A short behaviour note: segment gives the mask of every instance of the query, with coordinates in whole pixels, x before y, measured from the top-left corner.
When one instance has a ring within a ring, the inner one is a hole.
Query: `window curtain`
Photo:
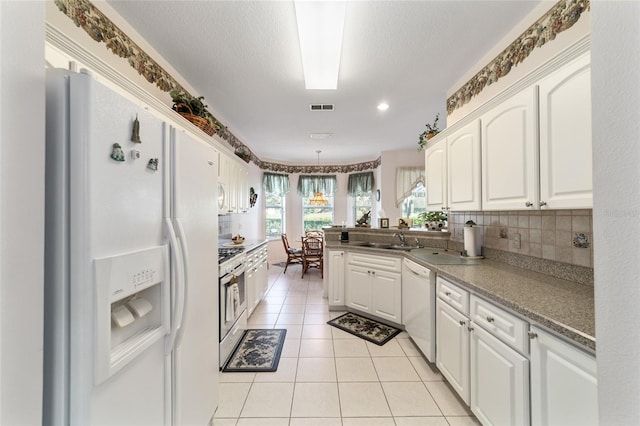
[[[406,167],[402,168],[397,168],[396,173],[396,206],[399,207],[407,197],[411,195],[412,190],[420,183],[425,184],[425,171],[423,167]]]
[[[265,172],[263,175],[263,187],[265,194],[274,195],[281,197],[286,196],[284,195],[290,191],[290,184],[289,175],[278,174]]]
[[[349,175],[348,180],[348,196],[357,196],[364,193],[372,191],[375,185],[375,181],[373,172],[366,172],[362,173],[357,173]]]
[[[297,191],[300,196],[305,197],[313,196],[316,192],[321,192],[324,194],[334,194],[337,189],[337,180],[335,175],[325,175],[321,176],[307,175],[300,175],[298,182]]]

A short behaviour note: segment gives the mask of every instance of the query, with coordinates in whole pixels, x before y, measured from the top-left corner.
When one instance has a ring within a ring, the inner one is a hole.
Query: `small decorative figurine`
[[[408,229],[409,227],[408,223],[402,218],[399,218],[398,227],[400,229]]]
[[[112,149],[111,158],[116,161],[124,162],[125,160],[125,156],[121,146],[117,143],[113,143]]]
[[[140,128],[140,124],[138,120],[137,114],[136,113],[136,117],[133,123],[133,128],[132,132],[131,141],[135,143],[141,143],[139,132]]]
[[[368,213],[363,214],[363,216],[359,219],[357,220],[356,227],[370,227],[369,223],[368,223],[370,219],[370,215],[371,211],[366,212]]]
[[[158,166],[159,160],[158,158],[152,158],[148,161],[147,168],[151,170],[156,171],[158,170]]]
[[[249,200],[250,204],[250,207],[254,207],[255,203],[256,205],[257,198],[258,196],[253,187],[251,187],[250,190],[250,196]]]

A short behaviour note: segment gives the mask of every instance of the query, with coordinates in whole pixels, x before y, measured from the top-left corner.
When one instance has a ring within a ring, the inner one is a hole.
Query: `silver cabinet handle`
[[[541,207],[545,206],[548,204],[544,201],[540,201],[539,204]]]
[[[529,338],[533,340],[534,339],[538,337],[537,333],[531,331],[529,332],[528,333]]]
[[[493,317],[489,316],[487,316],[486,319],[486,321],[490,323],[493,322],[494,322],[495,319]]]
[[[525,201],[525,206],[528,207],[534,206],[533,205],[533,203],[529,201],[527,201],[526,203]]]

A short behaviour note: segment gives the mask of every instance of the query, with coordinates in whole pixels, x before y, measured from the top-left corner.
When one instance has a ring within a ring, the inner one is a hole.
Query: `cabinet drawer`
[[[469,292],[454,284],[440,277],[437,277],[437,291],[438,297],[459,311],[467,315],[469,314]]]
[[[347,258],[348,264],[362,266],[379,270],[384,270],[401,273],[402,259],[398,257],[387,257],[351,252],[349,252]]]
[[[507,344],[523,354],[528,354],[529,344],[528,333],[529,323],[507,312],[501,308],[474,295],[471,296],[470,318],[478,325]]]

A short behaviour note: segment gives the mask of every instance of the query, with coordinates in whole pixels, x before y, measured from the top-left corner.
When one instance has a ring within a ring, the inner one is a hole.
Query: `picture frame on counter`
[[[387,218],[379,218],[379,227],[382,228],[389,228],[389,219]]]

